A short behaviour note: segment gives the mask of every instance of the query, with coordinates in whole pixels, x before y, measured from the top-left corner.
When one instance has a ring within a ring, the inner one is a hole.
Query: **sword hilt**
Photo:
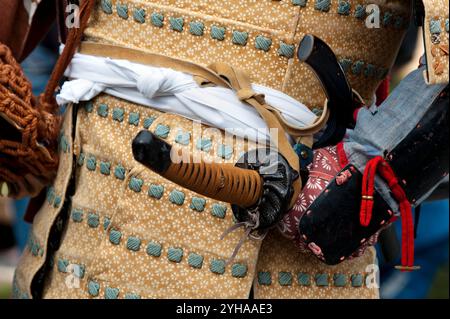
[[[293,183],[299,177],[297,172],[291,168],[286,159],[279,153],[270,149],[258,149],[252,150],[242,156],[235,165],[218,163],[194,162],[191,155],[188,161],[173,161],[172,157],[176,159],[172,146],[149,131],[143,130],[134,138],[132,146],[134,158],[139,162],[165,178],[187,189],[207,197],[232,204],[233,213],[238,221],[248,221],[254,212],[258,212],[259,218],[258,229],[265,229],[271,227],[280,220],[288,209],[294,192]]]
[[[183,187],[213,199],[226,202],[244,207],[251,207],[257,204],[262,193],[263,185],[262,179],[257,171],[236,167],[230,164],[204,163],[206,162],[195,163],[191,155],[188,161],[173,162],[171,158],[172,150],[172,146],[149,131],[141,131],[134,140],[132,146],[135,159],[163,177]]]

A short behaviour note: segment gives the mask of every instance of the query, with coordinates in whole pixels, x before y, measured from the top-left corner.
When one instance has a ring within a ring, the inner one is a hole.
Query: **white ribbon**
[[[266,123],[252,107],[240,101],[232,90],[221,87],[199,87],[191,75],[170,69],[154,67],[130,62],[131,61],[92,56],[76,53],[65,73],[71,80],[65,82],[56,98],[59,105],[90,100],[103,92],[135,103],[154,108],[163,112],[174,113],[193,120],[197,120],[217,128],[234,132],[237,136],[246,137],[254,141],[259,140],[267,140],[269,136]],[[306,106],[287,95],[279,91],[259,85],[253,84],[253,89],[257,92],[265,95],[267,103],[280,111],[285,119],[291,124],[301,127],[311,125],[318,118]]]

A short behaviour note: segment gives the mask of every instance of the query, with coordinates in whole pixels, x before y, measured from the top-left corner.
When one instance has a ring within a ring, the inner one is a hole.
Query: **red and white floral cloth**
[[[309,178],[292,209],[287,213],[277,226],[281,233],[288,238],[294,241],[295,245],[303,252],[313,252],[320,260],[322,253],[320,248],[314,245],[314,243],[307,244],[300,235],[298,229],[300,221],[304,214],[308,212],[308,208],[313,202],[336,176],[346,164],[346,159],[342,149],[338,153],[339,145],[327,147],[314,151],[313,161],[309,166]],[[357,257],[363,254],[366,248],[375,244],[378,238],[379,232],[378,232],[361,245],[361,246],[351,257]],[[345,175],[341,174],[338,178],[345,178]]]

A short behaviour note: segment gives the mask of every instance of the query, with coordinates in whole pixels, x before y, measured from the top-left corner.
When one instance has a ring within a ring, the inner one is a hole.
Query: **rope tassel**
[[[401,266],[395,267],[402,271],[413,271],[421,268],[414,265],[414,228],[412,214],[412,207],[391,166],[381,156],[377,156],[368,162],[365,169],[362,182],[362,197],[360,213],[360,224],[365,227],[369,226],[372,217],[374,204],[375,180],[377,172],[388,185],[394,198],[398,203],[402,221],[402,251]]]

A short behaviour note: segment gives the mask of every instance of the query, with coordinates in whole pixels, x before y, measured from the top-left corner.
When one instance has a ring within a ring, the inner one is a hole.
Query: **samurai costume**
[[[270,104],[270,110],[298,145],[311,145],[311,136],[295,136],[296,127],[316,127],[327,118],[327,95],[315,74],[299,57],[299,44],[306,34],[312,33],[333,50],[358,101],[368,106],[375,103],[375,91],[390,70],[412,15],[412,5],[406,1],[373,1],[380,9],[380,27],[373,29],[366,27],[366,18],[372,14],[366,1],[293,1],[136,1],[103,0],[84,2],[83,12],[89,12],[87,27],[83,29],[83,39],[65,74],[69,78],[56,98],[66,109],[58,137],[59,163],[55,178],[47,189],[44,202],[34,217],[28,246],[16,271],[14,282],[14,296],[21,298],[249,298],[378,298],[375,250],[371,246],[352,257],[353,249],[334,260],[322,244],[322,232],[305,233],[297,221],[295,235],[286,236],[285,217],[277,229],[271,227],[263,240],[246,240],[237,252],[234,248],[244,233],[240,229],[220,237],[237,222],[244,222],[228,202],[192,190],[199,185],[180,184],[161,176],[163,171],[172,169],[163,151],[159,161],[148,163],[142,158],[138,161],[133,149],[138,135],[149,133],[161,147],[172,147],[214,163],[234,165],[244,155],[274,137],[263,129],[274,128],[264,116],[265,106]],[[448,10],[434,7],[433,19],[438,19],[441,28],[440,43],[448,45]],[[430,73],[430,82],[442,77],[448,81],[447,68],[434,67]],[[299,247],[297,237],[308,236],[302,243],[317,255]],[[312,161],[310,150],[307,146],[299,156]],[[294,181],[300,181],[299,171],[291,173],[283,172]],[[293,196],[292,203],[303,195],[296,190],[287,192]],[[330,177],[342,169],[334,161]],[[282,156],[288,168],[294,162],[292,157]],[[227,140],[225,131],[231,127],[235,135]],[[448,1],[427,1],[441,4],[448,9]],[[313,173],[303,184],[311,187]],[[448,63],[448,53],[437,63]],[[280,149],[286,135],[279,134]],[[231,262],[226,262],[234,250],[235,255]],[[335,154],[336,148],[330,147],[327,152]],[[157,149],[149,149],[150,153],[159,154]],[[289,200],[282,205],[292,208]]]

